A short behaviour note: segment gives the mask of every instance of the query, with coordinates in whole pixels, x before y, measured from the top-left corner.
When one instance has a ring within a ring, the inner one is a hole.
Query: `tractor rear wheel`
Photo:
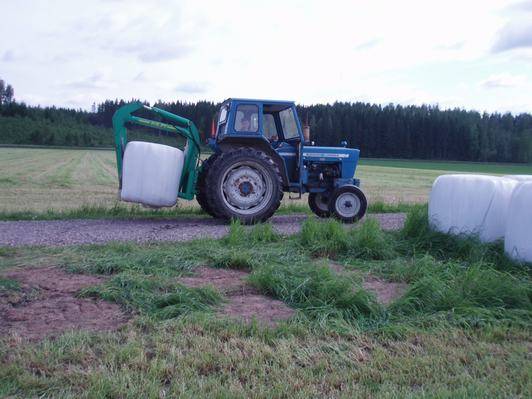
[[[332,194],[329,201],[329,210],[336,218],[345,223],[353,223],[361,219],[365,215],[367,207],[367,200],[361,189],[353,185],[347,185],[335,189]]]
[[[196,199],[200,206],[205,212],[214,217],[216,216],[212,208],[207,200],[206,189],[206,178],[212,165],[216,159],[220,155],[214,152],[210,157],[203,161],[200,171],[199,170],[196,186]]]
[[[331,216],[331,212],[329,210],[329,197],[324,194],[326,193],[309,193],[308,202],[309,206],[313,213],[322,218],[327,218]]]
[[[280,205],[283,194],[281,173],[271,157],[263,152],[249,148],[239,148],[232,151],[223,153],[214,161],[210,168],[206,178],[207,200],[216,216],[227,220],[237,219],[246,225],[264,221],[271,217]]]

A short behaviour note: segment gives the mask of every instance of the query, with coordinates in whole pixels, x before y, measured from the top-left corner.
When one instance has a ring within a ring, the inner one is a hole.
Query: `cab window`
[[[287,140],[299,137],[296,120],[295,121],[295,116],[291,108],[286,109],[281,111],[280,110],[279,115],[283,131],[284,139]]]
[[[272,114],[264,114],[263,117],[263,121],[264,137],[270,141],[278,141],[278,134],[277,129],[274,118]]]
[[[242,104],[237,106],[234,127],[235,131],[240,132],[258,132],[258,106],[250,104]]]

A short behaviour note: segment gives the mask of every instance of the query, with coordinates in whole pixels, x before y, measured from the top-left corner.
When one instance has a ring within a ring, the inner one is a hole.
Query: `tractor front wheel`
[[[217,217],[228,220],[237,219],[246,225],[264,221],[271,217],[280,205],[283,194],[281,173],[271,157],[263,152],[249,148],[241,148],[228,152],[223,152],[213,163],[206,178],[207,200]]]
[[[329,210],[329,197],[324,194],[326,193],[309,193],[308,202],[309,206],[313,213],[322,218],[327,218],[331,216],[331,212]]]
[[[367,200],[361,189],[355,186],[348,185],[337,188],[332,194],[329,200],[329,210],[336,218],[345,223],[353,223],[361,219],[365,215],[367,207]]]

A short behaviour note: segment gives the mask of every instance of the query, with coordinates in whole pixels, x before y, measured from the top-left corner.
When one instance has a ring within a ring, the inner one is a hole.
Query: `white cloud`
[[[480,83],[481,86],[489,89],[496,88],[510,88],[521,87],[525,85],[527,81],[526,76],[522,75],[500,74],[492,75],[487,78]]]
[[[1,64],[0,76],[14,86],[19,99],[57,105],[75,104],[89,109],[93,101],[108,98],[140,98],[148,100],[221,100],[228,97],[257,97],[291,99],[304,103],[365,100],[370,102],[429,103],[490,110],[505,109],[512,103],[530,104],[528,91],[518,85],[508,86],[511,79],[489,79],[501,75],[524,76],[531,81],[530,60],[519,34],[504,33],[526,16],[522,4],[519,11],[510,11],[506,0],[484,0],[480,8],[477,2],[409,0],[401,2],[359,0],[327,2],[316,0],[271,0],[267,2],[228,0],[221,2],[174,1],[170,0],[77,2],[62,0],[46,2],[28,0],[24,2],[6,2],[2,6],[5,15],[11,15],[0,24],[0,56],[12,60]],[[511,99],[486,97],[484,88],[498,84],[511,91]],[[18,60],[6,52],[12,48],[29,59]],[[516,45],[522,46],[507,52],[501,48]],[[502,50],[492,53],[495,42]]]
[[[497,36],[495,43],[493,44],[492,51],[496,53],[519,48],[532,48],[532,16],[529,17],[511,20],[501,29]]]
[[[176,86],[176,90],[178,93],[197,94],[202,94],[207,93],[210,86],[211,85],[207,82],[185,82],[181,83]]]

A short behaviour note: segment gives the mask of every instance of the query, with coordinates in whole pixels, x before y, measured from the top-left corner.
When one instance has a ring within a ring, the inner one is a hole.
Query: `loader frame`
[[[185,138],[187,142],[184,148],[184,165],[179,186],[178,197],[188,200],[192,200],[195,195],[195,189],[198,172],[200,155],[200,137],[198,129],[193,122],[187,119],[156,107],[150,107],[140,102],[133,102],[120,107],[115,113],[112,119],[115,137],[116,154],[119,184],[120,190],[122,186],[123,157],[127,143],[127,129],[126,124],[131,123],[176,134]],[[163,119],[169,121],[169,123],[156,121],[133,115],[132,114],[139,110],[147,110],[157,115]]]

